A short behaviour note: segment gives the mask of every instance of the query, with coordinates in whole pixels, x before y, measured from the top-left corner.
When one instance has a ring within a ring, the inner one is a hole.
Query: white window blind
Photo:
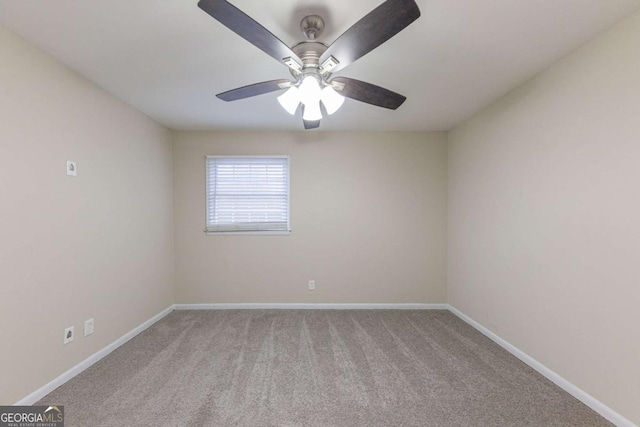
[[[289,232],[289,156],[206,156],[206,232]]]

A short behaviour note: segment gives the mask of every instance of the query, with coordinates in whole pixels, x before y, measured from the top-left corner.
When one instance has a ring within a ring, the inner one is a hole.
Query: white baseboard
[[[403,310],[448,310],[448,304],[431,304],[409,303],[392,303],[388,304],[384,303],[377,304],[343,303],[223,303],[219,304],[174,304],[175,310],[226,310],[249,309],[277,309],[334,310],[374,309]]]
[[[175,309],[172,305],[138,326],[115,341],[92,355],[42,387],[20,400],[14,405],[23,406],[32,405],[55,389],[71,379],[97,362],[163,318]]]
[[[619,427],[638,427],[637,425],[592,396],[568,381],[547,367],[497,335],[479,323],[469,317],[454,307],[449,304],[449,310],[461,319],[479,331],[538,372],[583,403],[612,423]]]

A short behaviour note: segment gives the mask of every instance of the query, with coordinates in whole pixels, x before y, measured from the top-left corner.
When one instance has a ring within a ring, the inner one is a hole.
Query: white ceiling
[[[291,76],[286,68],[223,26],[197,7],[197,0],[0,0],[0,24],[37,46],[119,98],[171,129],[263,129],[302,130],[301,119],[287,114],[277,103],[275,93],[229,103],[217,99],[214,94],[248,84]],[[405,95],[409,99],[395,112],[350,100],[334,115],[323,119],[322,130],[447,130],[599,33],[640,8],[640,0],[417,0],[422,16],[398,35],[344,70],[335,73],[382,86]],[[304,39],[298,28],[300,19],[306,14],[320,14],[326,20],[326,29],[320,40],[328,44],[379,4],[380,0],[232,0],[233,4],[252,17],[290,46]]]

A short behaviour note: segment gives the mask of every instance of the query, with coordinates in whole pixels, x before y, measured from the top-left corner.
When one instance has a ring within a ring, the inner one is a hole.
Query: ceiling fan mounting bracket
[[[293,82],[281,82],[277,84],[280,89],[286,89],[291,87],[292,85],[293,87]]]
[[[287,57],[282,59],[283,63],[288,67],[293,74],[295,70],[299,72],[302,68],[303,67],[291,57]]]
[[[324,19],[318,15],[308,15],[303,18],[300,23],[300,28],[302,32],[308,40],[314,40],[318,38],[322,33],[325,27]]]
[[[340,92],[345,88],[345,84],[340,82],[334,81],[328,82],[328,84],[335,90]]]
[[[322,73],[327,74],[331,72],[339,63],[339,61],[333,56],[331,56],[325,60],[321,65],[320,63],[320,68]]]

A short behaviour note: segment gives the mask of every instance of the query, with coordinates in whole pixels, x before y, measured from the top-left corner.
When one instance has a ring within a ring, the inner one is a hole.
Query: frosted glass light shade
[[[336,112],[342,105],[344,103],[345,97],[339,94],[330,86],[326,86],[322,91],[321,97],[322,103],[323,103],[328,114],[330,115]]]
[[[277,99],[281,106],[291,115],[295,114],[295,112],[300,102],[300,95],[299,90],[296,86],[292,86],[280,96]]]
[[[322,119],[322,115],[320,107],[320,102],[319,100],[314,103],[305,104],[304,109],[303,120],[308,121],[317,121]]]
[[[315,77],[311,76],[306,76],[303,80],[299,87],[300,95],[300,100],[305,106],[319,103],[319,101],[322,93],[319,82]]]

